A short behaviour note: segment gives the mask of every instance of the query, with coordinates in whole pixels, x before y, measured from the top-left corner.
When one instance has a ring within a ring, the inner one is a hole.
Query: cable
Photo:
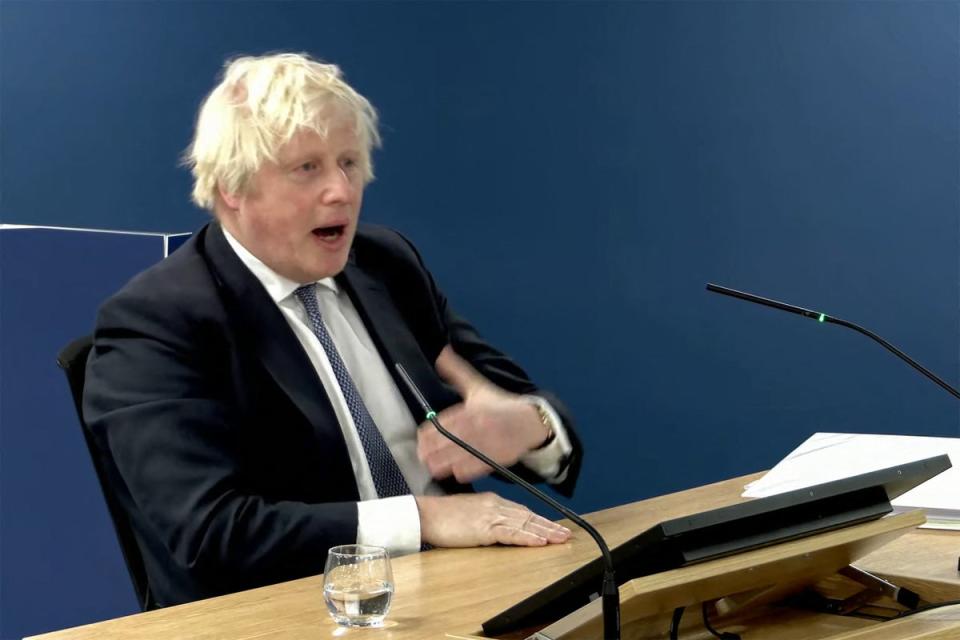
[[[674,610],[669,634],[670,640],[678,640],[679,636],[679,632],[680,622],[684,613],[685,607],[679,607]]]
[[[855,609],[839,614],[841,616],[873,620],[883,622],[894,618],[903,611],[900,609],[895,609],[891,607],[868,603],[865,603]],[[880,613],[866,613],[866,609],[890,612],[887,616]]]
[[[702,602],[702,615],[704,626],[713,636],[722,640],[741,640],[741,637],[737,634],[730,632],[719,632],[710,624],[708,613],[708,602]]]

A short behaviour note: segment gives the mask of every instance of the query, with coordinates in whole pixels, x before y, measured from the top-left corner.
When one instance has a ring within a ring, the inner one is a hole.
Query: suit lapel
[[[416,421],[421,424],[425,418],[422,408],[411,394],[395,369],[394,364],[401,363],[434,410],[440,411],[459,401],[460,397],[449,387],[443,383],[434,370],[434,364],[428,361],[413,334],[397,308],[389,292],[380,282],[356,264],[352,258],[337,279],[350,296],[381,356]],[[451,476],[437,481],[444,491],[449,494],[472,492],[473,488],[468,484],[460,484]]]
[[[227,308],[235,317],[231,318],[242,326],[256,353],[267,370],[281,388],[307,418],[313,427],[327,438],[333,437],[338,446],[343,448],[343,461],[348,459],[345,443],[331,404],[313,366],[299,341],[276,304],[270,297],[262,285],[240,260],[228,243],[217,223],[211,223],[206,229],[205,256],[223,294]]]
[[[443,384],[435,372],[433,364],[427,360],[416,338],[409,329],[409,323],[404,320],[387,289],[377,280],[351,260],[337,279],[346,289],[365,324],[386,366],[418,422],[424,419],[422,408],[411,395],[393,365],[398,363],[402,365],[423,393],[428,402],[438,411],[457,401],[458,397]]]
[[[354,478],[345,441],[331,404],[311,362],[282,314],[261,284],[246,267],[228,244],[218,223],[211,223],[204,231],[204,256],[222,294],[227,310],[236,314],[233,319],[242,325],[265,368],[320,435],[335,446],[324,463],[344,466],[337,474],[344,478]],[[336,280],[344,286],[374,341],[380,355],[416,419],[422,421],[422,409],[408,391],[394,368],[393,363],[401,363],[435,410],[439,411],[459,401],[459,396],[443,383],[427,360],[385,287],[355,263],[351,254],[351,260]],[[449,494],[472,490],[468,485],[460,485],[451,477],[439,483]]]

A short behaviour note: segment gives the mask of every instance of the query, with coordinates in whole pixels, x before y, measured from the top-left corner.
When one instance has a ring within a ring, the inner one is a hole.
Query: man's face
[[[278,152],[276,164],[267,162],[252,177],[245,193],[239,195],[221,194],[224,206],[220,219],[225,228],[249,251],[277,273],[299,283],[306,283],[337,274],[344,268],[356,230],[363,193],[362,147],[351,124],[340,124],[331,127],[326,138],[310,130],[300,131]]]

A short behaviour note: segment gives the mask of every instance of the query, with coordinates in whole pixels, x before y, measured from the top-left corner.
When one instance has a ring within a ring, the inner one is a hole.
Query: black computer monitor
[[[632,579],[876,519],[892,511],[891,500],[952,466],[947,454],[934,457],[817,485],[661,522],[612,550],[617,581],[621,584]],[[489,636],[550,624],[595,599],[601,586],[602,570],[601,558],[597,558],[483,623],[484,633]]]

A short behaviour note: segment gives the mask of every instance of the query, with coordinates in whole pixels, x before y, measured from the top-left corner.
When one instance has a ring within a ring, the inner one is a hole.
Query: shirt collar
[[[285,277],[277,273],[250,252],[224,228],[220,227],[229,245],[244,264],[264,287],[273,301],[278,304],[283,300],[291,295],[303,284]],[[338,294],[338,287],[333,277],[327,277],[315,282]]]

